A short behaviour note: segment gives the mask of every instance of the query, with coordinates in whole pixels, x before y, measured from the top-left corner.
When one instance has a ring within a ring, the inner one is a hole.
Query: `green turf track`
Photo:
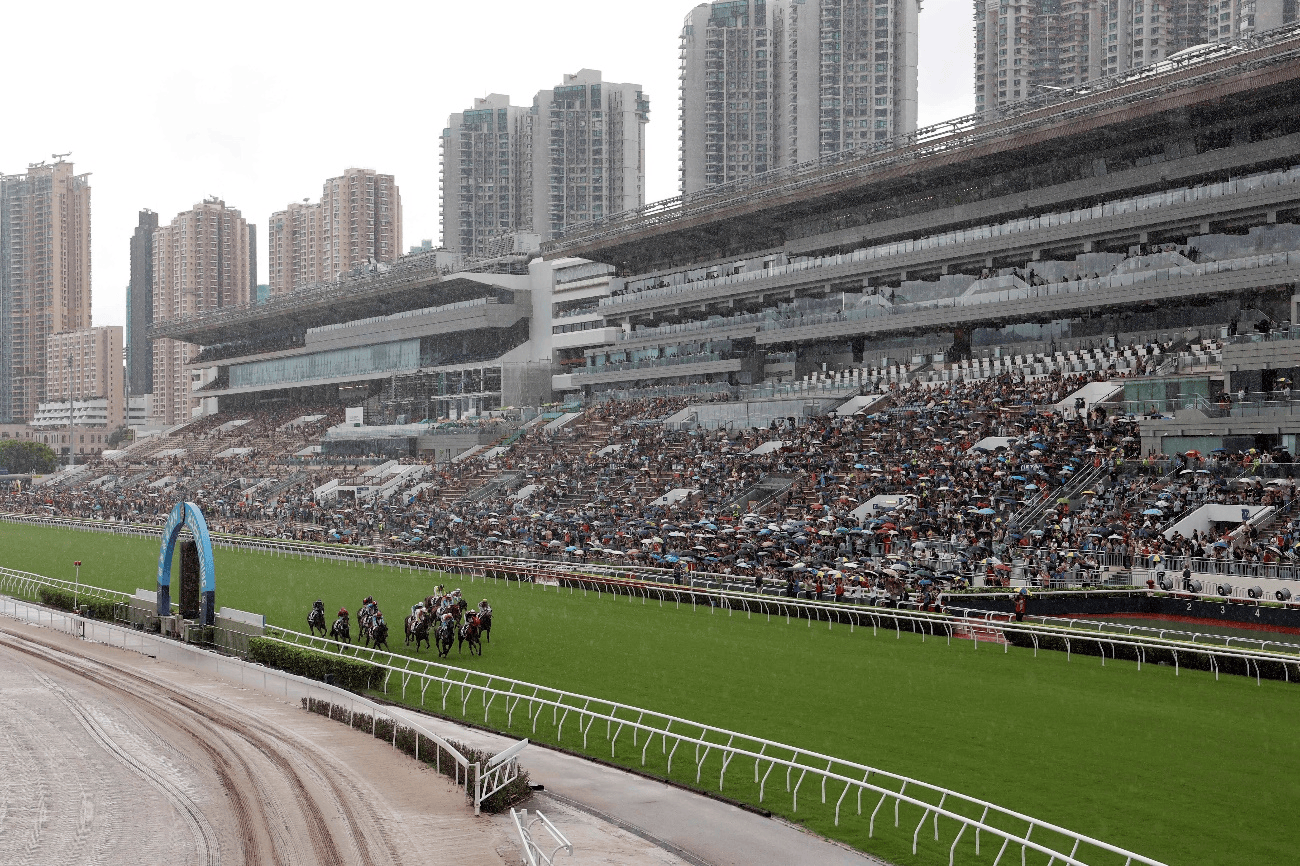
[[[473,603],[486,594],[496,609],[494,636],[481,659],[451,657],[451,663],[674,714],[894,771],[985,799],[1172,864],[1289,864],[1297,861],[1285,824],[1300,803],[1300,743],[1295,735],[1300,686],[1211,674],[1111,661],[1052,653],[1000,648],[883,632],[746,617],[570,591],[460,582]],[[353,611],[366,593],[376,595],[398,635],[393,648],[401,653],[400,613],[435,582],[427,575],[217,549],[217,605],[263,612],[272,623],[304,631],[309,602],[321,596],[330,610],[344,604]],[[73,559],[83,560],[82,581],[127,592],[154,585],[157,541],[0,523],[0,565],[70,579]],[[791,816],[783,782],[770,786],[763,806],[898,864],[945,864],[956,825],[941,824],[942,843],[935,844],[927,822],[919,857],[909,851],[919,813],[903,809],[901,830],[892,828],[892,806],[883,808],[873,840],[850,795],[838,829],[810,781],[801,790],[798,814]],[[754,802],[753,767],[736,762],[728,771],[726,795]],[[996,845],[975,858],[969,831],[958,849],[957,863],[992,863]],[[693,783],[694,766],[679,759],[672,776]],[[609,757],[603,734],[592,738],[592,753]],[[705,764],[704,785],[717,781],[716,761]],[[663,761],[656,743],[648,770],[662,772]],[[639,750],[625,748],[618,759],[639,764]],[[527,720],[516,714],[516,732],[525,735]],[[1019,862],[1019,851],[1008,851],[1002,864]],[[471,701],[470,717],[483,720]]]

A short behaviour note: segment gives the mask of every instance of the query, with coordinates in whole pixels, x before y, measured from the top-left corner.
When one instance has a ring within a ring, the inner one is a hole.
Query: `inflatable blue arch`
[[[182,529],[189,528],[198,548],[201,584],[200,625],[215,625],[215,582],[212,545],[206,522],[198,505],[189,501],[175,505],[163,530],[158,567],[157,607],[159,615],[168,616],[171,610],[170,589],[172,559],[177,540]]]

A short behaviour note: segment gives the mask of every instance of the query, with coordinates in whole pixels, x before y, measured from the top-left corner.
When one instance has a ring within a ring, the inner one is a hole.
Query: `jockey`
[[[422,602],[418,602],[411,606],[411,616],[419,618],[421,612],[424,610],[424,606]]]
[[[453,627],[453,616],[448,612],[444,612],[441,617],[441,624],[440,628],[451,630]]]
[[[382,612],[377,610],[376,609],[372,622],[372,626],[376,628],[385,624]]]
[[[482,599],[478,606],[478,612],[479,616],[491,614],[492,610],[487,599]]]
[[[346,608],[340,608],[338,613],[338,617],[345,619],[348,617],[348,612]]]
[[[323,612],[324,608],[323,600],[317,599],[314,603],[313,610],[319,610]]]

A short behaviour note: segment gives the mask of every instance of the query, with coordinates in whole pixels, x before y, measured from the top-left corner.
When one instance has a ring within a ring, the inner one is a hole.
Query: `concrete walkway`
[[[841,846],[778,819],[771,819],[686,790],[542,747],[530,746],[519,759],[534,783],[544,784],[546,794],[555,794],[561,802],[588,811],[661,846],[696,866],[757,866],[814,863],[823,866],[889,866],[883,861]],[[495,752],[503,750],[515,740],[422,715],[430,728],[450,739]],[[547,809],[545,794],[529,808]]]

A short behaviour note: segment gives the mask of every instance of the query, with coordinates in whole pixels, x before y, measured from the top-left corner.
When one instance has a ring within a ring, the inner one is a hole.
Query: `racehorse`
[[[421,640],[428,646],[432,646],[429,639],[430,617],[424,608],[420,608],[417,613],[409,615],[405,621],[406,644],[408,645],[413,638],[416,643],[416,651],[419,651]]]
[[[484,640],[490,643],[490,635],[493,615],[489,607],[488,611],[477,615]]]
[[[330,629],[330,636],[337,642],[343,642],[350,643],[350,625],[346,610],[342,610]]]
[[[459,654],[464,643],[469,643],[471,655],[477,654],[481,656],[482,648],[480,638],[481,630],[477,616],[470,616],[460,629],[457,649]]]
[[[315,636],[317,628],[321,633],[323,637],[328,631],[323,602],[321,600],[317,600],[309,614],[307,620],[311,634]]]
[[[378,650],[381,646],[386,650],[388,649],[387,640],[389,628],[386,622],[380,621],[376,623],[372,616],[370,626],[365,635],[365,646],[372,646]]]
[[[440,658],[448,657],[451,646],[456,636],[456,629],[453,623],[449,621],[444,621],[439,623],[435,636],[438,643],[438,653]]]
[[[369,629],[375,613],[378,608],[377,604],[371,596],[367,596],[357,611],[357,629],[359,635],[364,635]]]

